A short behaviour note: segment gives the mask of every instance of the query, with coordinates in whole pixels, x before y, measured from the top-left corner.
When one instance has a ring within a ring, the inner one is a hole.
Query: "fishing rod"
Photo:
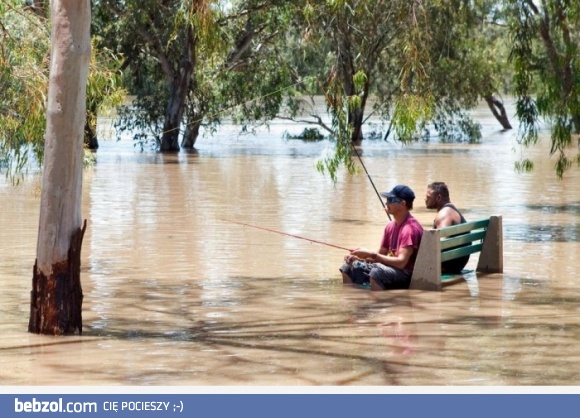
[[[348,248],[328,243],[321,241],[308,238],[297,235],[284,232],[268,228],[262,227],[241,222],[224,219],[219,219],[222,221],[258,229],[279,234],[309,241],[309,242],[324,245],[335,248],[345,250],[350,252],[353,250]]]
[[[386,213],[390,221],[392,220],[390,215],[388,212],[383,200],[380,195],[374,183],[371,178],[365,165],[363,162],[361,157],[353,142],[349,141],[363,168],[370,182]]]

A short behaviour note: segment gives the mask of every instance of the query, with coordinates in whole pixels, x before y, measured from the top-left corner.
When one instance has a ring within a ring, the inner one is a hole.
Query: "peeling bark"
[[[82,335],[82,308],[83,296],[80,278],[80,262],[82,242],[86,228],[86,219],[82,227],[71,236],[71,245],[68,252],[68,259],[62,262],[55,263],[52,267],[52,271],[48,277],[39,269],[36,261],[33,270],[33,281],[31,295],[30,317],[28,331],[34,333],[52,335]]]
[[[188,124],[187,126],[182,140],[181,147],[185,149],[193,149],[197,139],[199,135],[201,125],[201,121],[199,119],[196,121]]]

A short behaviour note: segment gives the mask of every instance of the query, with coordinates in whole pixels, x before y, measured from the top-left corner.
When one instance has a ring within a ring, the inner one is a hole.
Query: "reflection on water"
[[[544,214],[561,213],[570,213],[571,215],[575,215],[580,216],[580,202],[575,204],[562,204],[542,205],[532,204],[526,205],[526,208],[530,210],[540,211]]]
[[[503,238],[516,241],[533,242],[580,242],[580,224],[573,224],[568,226],[546,225],[508,225],[507,232]]]
[[[137,151],[130,142],[101,142],[96,165],[84,171],[83,213],[89,223],[83,246],[84,336],[56,338],[26,334],[38,217],[37,178],[31,177],[18,189],[1,183],[0,242],[1,319],[0,372],[4,385],[578,385],[580,280],[579,170],[559,181],[553,173],[553,162],[543,160],[548,154],[547,144],[530,152],[537,165],[532,174],[518,174],[513,171],[515,133],[502,131],[483,113],[484,139],[478,145],[421,143],[405,146],[393,142],[367,141],[363,144],[363,160],[377,188],[384,191],[401,182],[410,185],[418,195],[413,213],[428,228],[435,213],[424,208],[422,198],[427,184],[440,179],[449,183],[452,199],[469,220],[500,213],[504,220],[504,274],[482,275],[470,274],[465,282],[445,288],[443,292],[395,291],[377,293],[343,286],[337,269],[345,252],[331,247],[222,221],[233,220],[294,234],[348,248],[360,245],[376,247],[387,219],[368,179],[363,174],[352,178],[341,172],[336,185],[315,171],[315,161],[331,147],[330,143],[280,140],[288,125],[276,124],[255,136],[241,137],[224,128],[218,137],[199,139],[196,151],[169,155]],[[473,256],[467,268],[474,268],[477,258]]]

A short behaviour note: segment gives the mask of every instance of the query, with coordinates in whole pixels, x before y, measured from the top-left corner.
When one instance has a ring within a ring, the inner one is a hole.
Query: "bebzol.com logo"
[[[40,401],[33,397],[31,401],[21,401],[17,398],[15,398],[15,407],[14,411],[18,413],[23,412],[35,412],[74,413],[97,412],[97,402],[68,402],[64,403],[62,398],[59,398],[58,401]]]

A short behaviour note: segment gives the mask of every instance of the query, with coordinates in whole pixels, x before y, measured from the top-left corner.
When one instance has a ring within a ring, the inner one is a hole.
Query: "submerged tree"
[[[466,110],[473,109],[482,99],[486,102],[492,113],[503,129],[512,129],[501,95],[508,91],[511,74],[507,63],[508,47],[505,41],[507,29],[502,11],[495,0],[486,0],[475,2],[460,0],[454,0],[446,3],[450,7],[432,6],[427,11],[431,25],[440,29],[431,32],[430,52],[432,65],[428,74],[437,104],[434,122],[436,126],[441,124],[448,127],[437,129],[442,138],[446,137],[456,129],[449,125],[463,126],[470,142],[480,139],[479,130],[466,114]]]
[[[457,0],[446,2],[428,2],[401,0],[327,0],[323,2],[305,1],[301,17],[296,26],[298,32],[292,38],[299,52],[289,59],[295,66],[295,73],[309,94],[324,94],[333,125],[327,125],[321,116],[311,112],[311,121],[326,129],[336,140],[335,154],[324,162],[331,174],[342,162],[348,166],[353,147],[363,140],[363,126],[372,115],[389,125],[385,138],[393,132],[398,140],[407,141],[418,139],[423,128],[429,123],[442,137],[452,141],[477,141],[481,136],[479,126],[472,121],[466,111],[476,106],[480,98],[485,98],[500,117],[505,110],[495,94],[499,89],[499,83],[492,82],[499,66],[490,65],[490,57],[482,49],[485,44],[480,33],[492,3]],[[307,106],[295,100],[288,106],[297,115],[308,114]],[[299,64],[301,55],[310,65]],[[509,121],[502,119],[503,127],[509,127]],[[351,141],[340,140],[348,136]]]
[[[202,125],[213,128],[226,116],[232,116],[237,122],[266,121],[279,110],[282,94],[275,94],[286,81],[284,70],[278,63],[274,40],[285,35],[284,27],[289,18],[290,2],[281,0],[266,2],[254,0],[227,1],[227,7],[215,1],[186,2],[178,0],[164,3],[161,8],[157,1],[134,1],[98,0],[96,6],[100,43],[114,49],[124,57],[124,73],[129,91],[135,97],[131,105],[120,109],[119,129],[129,131],[142,146],[152,138],[160,151],[176,151],[182,148],[193,148]]]
[[[86,88],[90,57],[90,0],[52,0],[50,9],[51,27],[51,46],[44,163],[36,260],[33,272],[30,313],[28,331],[34,333],[60,335],[82,333],[82,303],[83,297],[80,279],[80,264],[81,246],[86,225],[81,224],[81,200],[83,153],[83,135],[86,113]]]
[[[210,7],[212,2],[208,0],[196,0],[192,1],[174,0],[162,3],[152,0],[129,1],[111,0],[99,0],[95,2],[98,24],[96,28],[100,38],[100,45],[107,46],[125,57],[124,68],[132,71],[137,87],[141,82],[143,87],[138,93],[134,108],[148,109],[157,108],[153,114],[145,115],[155,135],[161,151],[171,152],[179,150],[179,136],[193,75],[198,64],[197,57],[198,49],[208,45],[203,42],[210,39],[207,35],[212,26],[214,10]]]
[[[357,145],[363,138],[362,128],[365,118],[369,98],[372,92],[378,96],[372,111],[384,116],[388,115],[392,109],[394,96],[398,93],[398,77],[402,69],[404,42],[403,34],[409,29],[406,17],[409,2],[405,1],[387,1],[383,0],[363,1],[343,1],[305,2],[302,12],[302,20],[298,22],[297,28],[301,33],[295,34],[296,52],[292,58],[298,75],[311,93],[322,94],[326,97],[330,112],[336,112],[335,120],[340,119],[339,114],[344,111],[350,132],[350,140]],[[303,50],[308,51],[309,57],[319,57],[309,68],[299,64],[300,54],[304,54]],[[317,117],[317,123],[332,133],[332,128],[325,126],[321,118]],[[298,109],[298,104],[294,104],[290,107]]]
[[[551,146],[550,155],[556,155],[555,172],[561,178],[575,161],[580,166],[580,142],[574,147],[573,139],[580,141],[580,58],[579,54],[580,36],[580,2],[569,0],[546,0],[539,2],[532,0],[509,0],[511,32],[513,41],[511,56],[515,72],[515,88],[517,96],[517,114],[522,130],[521,143],[525,146],[535,145],[538,140],[539,117],[547,119],[551,128]],[[527,159],[523,159],[516,164],[517,169],[528,170],[533,169],[533,163]]]
[[[335,142],[334,151],[317,164],[320,171],[327,171],[333,179],[339,166],[344,164],[351,172],[354,167],[351,157],[355,145],[359,145],[364,137],[362,128],[371,114],[384,120],[393,119],[397,128],[404,128],[403,118],[411,116],[411,103],[420,105],[412,117],[418,118],[430,107],[428,95],[418,91],[423,87],[423,78],[406,77],[410,69],[415,69],[411,61],[416,58],[410,48],[420,47],[412,31],[413,9],[415,3],[404,0],[327,0],[320,2],[305,0],[300,13],[296,14],[294,29],[285,41],[288,49],[287,59],[302,92],[312,96],[310,103],[298,96],[288,97],[288,106],[291,120],[315,124],[328,132]],[[323,95],[330,121],[312,106],[315,95]],[[401,137],[406,136],[404,130],[400,130]]]

